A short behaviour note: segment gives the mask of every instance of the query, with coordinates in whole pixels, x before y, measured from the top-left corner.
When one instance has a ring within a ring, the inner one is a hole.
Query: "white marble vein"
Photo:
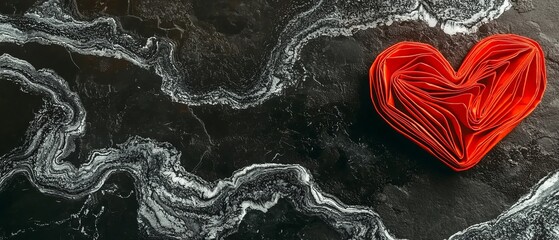
[[[545,177],[536,184],[528,194],[524,196],[508,210],[504,212],[494,220],[474,225],[453,235],[449,239],[455,240],[462,239],[559,239],[559,171]]]
[[[22,17],[14,17],[0,16],[0,41],[21,44],[31,42],[60,45],[80,54],[110,57],[124,59],[144,68],[152,68],[162,79],[161,90],[175,101],[191,105],[212,104],[222,104],[237,108],[245,108],[260,104],[271,97],[280,94],[284,89],[304,80],[305,73],[299,73],[293,69],[299,61],[302,49],[312,40],[321,37],[351,36],[358,31],[374,28],[380,25],[391,25],[394,21],[423,20],[433,27],[438,26],[450,34],[474,31],[482,24],[498,17],[511,6],[508,0],[448,0],[440,1],[418,0],[376,1],[321,0],[308,10],[297,14],[287,23],[270,53],[264,69],[251,81],[255,86],[246,86],[247,90],[241,92],[220,88],[205,92],[194,92],[189,80],[196,76],[189,76],[179,69],[174,54],[176,48],[173,42],[165,38],[152,37],[146,40],[128,34],[119,27],[116,18],[102,17],[89,22],[75,19],[62,8],[59,0],[49,0],[31,10]]]
[[[138,220],[143,231],[150,235],[189,239],[210,239],[221,238],[234,232],[249,209],[265,211],[274,206],[280,198],[291,202],[297,210],[307,214],[321,217],[348,239],[392,238],[385,229],[377,214],[367,207],[345,205],[334,197],[322,192],[314,182],[308,170],[298,165],[265,164],[253,165],[236,171],[232,177],[214,182],[208,182],[186,171],[180,164],[180,153],[169,144],[135,136],[116,148],[93,150],[85,164],[76,167],[62,160],[73,150],[73,139],[83,134],[85,130],[85,111],[78,96],[69,89],[65,81],[49,70],[37,70],[25,61],[3,54],[0,58],[0,74],[3,78],[21,85],[24,91],[43,96],[44,105],[31,124],[25,144],[0,158],[0,188],[14,174],[23,172],[41,192],[73,199],[82,198],[99,190],[110,175],[117,172],[128,172],[135,182],[136,196],[139,203]]]
[[[392,239],[379,217],[371,208],[345,205],[334,197],[320,190],[308,170],[298,165],[266,164],[253,165],[238,170],[229,178],[213,182],[208,182],[186,171],[180,164],[180,153],[170,144],[135,136],[115,148],[99,149],[91,152],[85,164],[76,167],[63,160],[74,148],[74,139],[84,134],[86,113],[78,95],[70,90],[66,82],[50,70],[37,70],[27,62],[4,54],[0,58],[0,73],[4,79],[20,84],[23,91],[43,96],[43,109],[37,113],[26,135],[25,144],[0,157],[0,190],[11,176],[22,172],[42,192],[72,199],[81,198],[99,190],[110,175],[119,172],[125,172],[134,178],[136,195],[139,204],[138,221],[143,231],[149,235],[189,239],[208,239],[221,238],[235,231],[248,209],[266,211],[282,199],[289,201],[298,211],[321,218],[348,239]],[[193,92],[188,80],[194,76],[187,76],[179,70],[174,56],[175,46],[169,39],[154,37],[145,40],[125,33],[114,18],[102,17],[89,22],[78,20],[62,9],[59,0],[49,0],[31,10],[23,16],[0,16],[0,42],[22,44],[33,42],[48,45],[59,45],[80,54],[124,59],[140,67],[153,70],[162,78],[161,90],[175,101],[191,105],[210,104],[224,104],[236,108],[244,108],[257,105],[304,79],[304,73],[297,73],[294,69],[300,58],[301,51],[308,42],[319,37],[350,36],[356,32],[396,21],[411,20],[424,20],[431,26],[438,26],[450,34],[473,31],[481,24],[497,17],[510,6],[508,0],[435,1],[421,0],[381,1],[319,1],[308,10],[295,15],[284,28],[275,47],[271,50],[265,68],[257,77],[256,84],[243,93],[221,89],[200,93]],[[535,213],[553,203],[549,211],[556,209],[555,192],[557,176],[544,180],[536,190],[497,220],[474,226],[452,237],[457,239],[477,231],[483,232],[512,218],[516,223],[528,218],[516,217],[530,209]]]

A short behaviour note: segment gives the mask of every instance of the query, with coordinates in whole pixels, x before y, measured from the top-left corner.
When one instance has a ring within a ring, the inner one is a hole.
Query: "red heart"
[[[390,47],[377,56],[370,69],[370,92],[373,105],[382,118],[396,130],[416,143],[456,171],[467,170],[476,164],[523,119],[529,115],[541,100],[546,84],[546,75],[543,51],[537,42],[527,38],[510,34],[488,36],[472,48],[456,73],[451,66],[438,50],[427,44],[414,42],[401,42]]]

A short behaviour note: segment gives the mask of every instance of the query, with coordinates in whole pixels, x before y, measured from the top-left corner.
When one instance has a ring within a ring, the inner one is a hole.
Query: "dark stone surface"
[[[136,216],[138,206],[134,196],[133,183],[126,175],[116,175],[111,177],[100,190],[84,199],[70,201],[62,198],[46,195],[40,192],[22,175],[17,175],[7,182],[7,187],[0,194],[0,212],[2,216],[0,220],[0,238],[5,239],[129,239],[135,239],[139,238]]]
[[[37,2],[37,0],[5,0],[0,2],[0,13],[5,14],[22,14],[28,10],[31,6]]]
[[[259,211],[249,211],[241,223],[237,232],[227,237],[228,240],[233,240],[280,239],[297,239],[302,240],[306,239],[319,240],[330,240],[340,239],[339,234],[328,226],[319,217],[310,217],[294,211],[293,207],[286,201],[280,200],[277,205],[271,208],[266,214]]]
[[[397,237],[416,239],[442,239],[470,225],[494,218],[513,203],[541,178],[558,169],[559,109],[558,86],[559,40],[559,12],[553,0],[520,1],[497,20],[482,26],[477,33],[450,35],[419,22],[403,22],[358,32],[353,37],[319,38],[310,42],[303,50],[302,63],[310,76],[307,80],[258,106],[238,111],[226,106],[205,106],[191,107],[171,102],[159,89],[161,81],[155,74],[138,68],[124,61],[70,54],[64,48],[29,44],[22,46],[6,44],[0,46],[0,50],[29,61],[37,68],[51,68],[61,75],[80,96],[88,113],[87,134],[77,141],[78,149],[67,160],[76,165],[83,163],[90,150],[116,145],[135,135],[169,142],[183,153],[181,161],[185,169],[209,180],[229,177],[234,170],[256,163],[272,162],[301,164],[311,170],[322,189],[346,203],[371,206],[380,214],[388,228]],[[514,33],[530,37],[541,43],[547,56],[548,86],[541,105],[474,168],[465,172],[455,173],[393,130],[377,116],[369,100],[368,69],[377,54],[392,44],[406,40],[425,42],[437,47],[456,69],[472,45],[480,39],[495,33]],[[177,56],[198,91],[221,85],[229,89],[245,89],[253,85],[252,76],[259,72],[280,30],[290,15],[309,6],[296,0],[287,4],[274,1],[169,1],[162,5],[159,1],[138,0],[124,1],[82,0],[76,5],[84,19],[107,15],[120,17],[124,28],[145,37],[154,35],[167,36],[178,43]],[[0,212],[7,213],[0,220],[0,237],[27,228],[30,221],[42,223],[57,221],[80,209],[85,200],[71,201],[42,195],[19,176],[10,182],[8,189],[0,193]],[[286,203],[280,203],[267,214],[249,212],[234,239],[337,239],[318,219],[299,215]],[[95,195],[94,210],[106,205],[99,228],[100,236],[120,236],[120,240],[137,238],[136,209],[131,197],[125,199]],[[27,95],[7,96],[4,92],[18,94],[15,87],[0,87],[0,111],[13,111],[18,117],[17,125],[28,121],[33,104],[15,109],[1,100],[31,101]],[[71,222],[45,228],[39,227],[21,238],[47,235],[53,238],[69,236],[79,238],[85,236]],[[133,188],[129,179],[112,179],[120,191]],[[11,136],[24,136],[21,129],[13,134],[0,132],[1,139]],[[38,209],[26,215],[20,210],[34,206]],[[89,229],[96,224],[87,219],[84,223]]]
[[[39,110],[42,104],[42,101],[40,97],[25,93],[20,90],[20,86],[9,80],[0,78],[0,126],[2,126],[0,129],[0,157],[23,144],[24,136],[26,131],[34,117],[34,113]]]

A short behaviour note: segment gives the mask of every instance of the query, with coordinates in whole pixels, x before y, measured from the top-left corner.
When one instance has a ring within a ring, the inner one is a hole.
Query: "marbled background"
[[[179,160],[184,170],[210,182],[231,177],[234,171],[255,164],[273,163],[298,164],[308,169],[320,189],[349,205],[366,206],[377,213],[390,233],[397,238],[422,239],[443,239],[470,226],[496,218],[515,203],[541,179],[559,168],[559,99],[558,95],[559,59],[559,8],[554,0],[518,0],[511,3],[512,7],[497,18],[477,25],[465,25],[466,32],[443,31],[444,21],[479,11],[477,1],[420,1],[422,6],[440,19],[436,27],[412,17],[386,25],[391,17],[419,7],[400,1],[388,4],[401,8],[394,13],[381,13],[385,3],[378,1],[367,8],[356,1],[334,1],[326,3],[298,0],[164,0],[62,0],[59,7],[75,19],[85,22],[104,17],[115,18],[118,28],[144,44],[152,35],[173,43],[174,63],[184,82],[171,87],[200,95],[222,88],[229,92],[182,100],[161,90],[162,78],[154,68],[140,66],[124,57],[119,59],[109,55],[86,53],[95,49],[76,50],[70,45],[34,40],[14,42],[0,32],[0,51],[27,62],[37,69],[50,69],[67,82],[69,89],[78,95],[86,113],[84,133],[75,139],[76,149],[62,160],[79,168],[87,163],[92,151],[116,147],[135,136],[169,143],[181,153]],[[533,38],[541,44],[546,55],[548,83],[544,98],[536,110],[500,143],[475,167],[465,172],[455,173],[388,126],[375,112],[369,99],[368,69],[377,54],[392,44],[406,40],[429,43],[439,49],[456,69],[472,46],[482,38],[497,33],[513,33]],[[7,177],[10,169],[1,172],[0,197],[0,239],[124,239],[173,237],[139,225],[139,215],[138,176],[128,173],[114,173],[97,189],[80,193],[46,192],[28,180],[33,170]],[[265,213],[257,210],[248,210],[237,230],[218,237],[232,239],[345,239],[323,216],[298,211],[291,201],[281,200]],[[20,86],[0,77],[0,155],[8,153],[31,138],[30,124],[45,103],[41,96],[20,91]],[[523,239],[548,239],[557,237],[557,207],[554,190],[550,201],[542,202],[551,213],[507,229],[503,235]],[[12,24],[31,8],[40,5],[40,1],[4,0],[0,3],[1,23]],[[322,24],[321,20],[337,16],[348,21]],[[53,31],[52,35],[69,36],[69,30]],[[283,83],[271,86],[267,81],[275,78]],[[271,94],[256,94],[260,86]],[[498,5],[503,1],[485,1]],[[4,157],[1,161],[19,161]]]

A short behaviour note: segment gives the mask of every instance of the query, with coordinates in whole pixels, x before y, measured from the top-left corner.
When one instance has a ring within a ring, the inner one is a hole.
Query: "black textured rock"
[[[221,105],[190,106],[174,102],[160,90],[161,78],[152,71],[140,68],[124,60],[81,55],[60,47],[35,44],[0,44],[0,51],[30,62],[35,67],[52,69],[69,83],[71,89],[79,95],[87,112],[87,130],[84,136],[76,140],[77,148],[66,160],[77,166],[84,164],[89,153],[96,149],[114,147],[135,135],[170,143],[181,152],[181,165],[187,170],[209,181],[230,177],[235,170],[257,163],[289,163],[300,164],[310,170],[322,190],[337,197],[346,204],[369,206],[376,210],[391,233],[398,238],[423,239],[442,239],[473,224],[493,219],[515,202],[543,177],[559,168],[559,85],[557,81],[559,74],[559,13],[552,0],[531,2],[517,0],[513,8],[496,20],[482,25],[476,33],[449,35],[420,21],[407,21],[356,32],[352,37],[321,37],[310,41],[303,49],[298,71],[305,72],[306,80],[257,106],[244,109]],[[496,33],[514,33],[533,38],[541,44],[546,54],[548,73],[548,85],[542,104],[475,167],[465,172],[455,173],[388,126],[374,111],[369,98],[368,69],[377,54],[392,44],[407,40],[429,43],[439,49],[456,69],[477,40]],[[168,37],[177,44],[176,58],[197,92],[219,87],[244,91],[255,84],[253,76],[261,71],[282,29],[293,15],[314,6],[303,1],[165,1],[134,0],[130,1],[78,0],[74,10],[84,20],[102,16],[115,16],[129,33],[146,38],[154,35]],[[41,194],[21,176],[14,177],[0,193],[0,237],[19,239],[42,237],[57,238],[106,238],[133,239],[144,236],[138,233],[137,212],[131,179],[116,174],[100,191],[80,200],[69,200]],[[249,211],[238,229],[229,239],[338,239],[337,233],[317,217],[309,217],[296,212],[290,204],[281,201],[267,213]],[[0,111],[4,117],[0,118],[0,155],[18,146],[35,111],[40,107],[41,100],[24,93],[5,81],[0,81]],[[22,14],[34,1],[8,1],[0,4],[0,14]]]
[[[117,175],[109,179],[100,191],[81,200],[69,201],[63,198],[46,195],[40,192],[21,175],[16,175],[0,195],[0,211],[3,215],[0,219],[0,237],[12,239],[58,239],[62,238],[77,239],[135,239],[139,236],[136,215],[138,205],[134,198],[133,182],[124,175]]]
[[[40,97],[22,92],[18,86],[8,81],[4,80],[0,82],[0,107],[3,117],[0,118],[0,143],[0,156],[5,154],[22,144],[23,137],[35,113],[40,107],[42,103]]]

